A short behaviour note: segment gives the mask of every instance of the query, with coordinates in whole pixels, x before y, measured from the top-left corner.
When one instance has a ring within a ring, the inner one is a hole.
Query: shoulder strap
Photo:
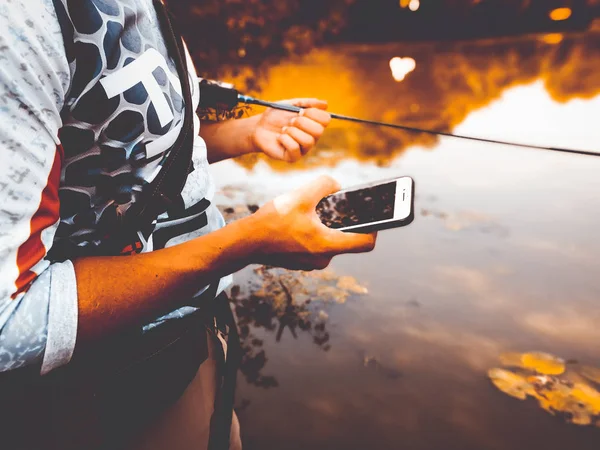
[[[168,156],[161,170],[154,180],[145,188],[139,203],[134,204],[124,217],[126,228],[137,230],[141,229],[150,224],[161,214],[177,202],[191,169],[194,137],[193,114],[194,114],[190,80],[184,43],[182,37],[176,30],[165,6],[160,0],[153,0],[169,52],[176,65],[182,88],[185,105],[183,126],[181,133],[169,152]]]

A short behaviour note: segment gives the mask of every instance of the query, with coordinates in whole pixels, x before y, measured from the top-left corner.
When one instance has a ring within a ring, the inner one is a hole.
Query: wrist
[[[239,119],[234,119],[223,122],[214,122],[202,123],[200,135],[205,141],[208,151],[208,159],[210,163],[214,163],[226,159],[258,151],[256,143],[256,136],[257,120],[254,116],[249,118]]]
[[[262,256],[269,245],[269,236],[273,233],[269,226],[268,217],[266,221],[263,213],[258,212],[230,224],[235,227],[232,231],[238,236],[241,253],[243,254],[244,266],[262,262]]]
[[[202,237],[196,240],[197,244],[191,254],[191,259],[198,262],[201,265],[205,265],[206,261],[203,261],[207,255],[214,254],[215,258],[211,265],[219,277],[225,276],[238,271],[250,264],[255,263],[258,259],[257,255],[260,251],[262,242],[261,222],[252,215],[233,222],[207,236],[212,236],[214,244],[207,249]]]
[[[244,154],[260,152],[260,148],[257,143],[256,138],[256,134],[258,123],[260,118],[259,114],[251,117],[237,120],[242,128],[241,136],[243,136],[243,141],[241,145]]]

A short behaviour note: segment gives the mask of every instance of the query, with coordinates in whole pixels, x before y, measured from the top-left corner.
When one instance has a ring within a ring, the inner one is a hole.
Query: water
[[[297,299],[293,276],[283,274],[288,293],[280,291],[272,308],[258,293],[257,280],[273,287],[279,279],[264,280],[251,267],[238,275],[238,311],[249,353],[239,385],[238,403],[246,449],[498,449],[597,449],[600,444],[600,428],[576,425],[543,411],[532,397],[523,402],[505,395],[490,382],[487,370],[501,366],[499,356],[504,352],[541,351],[591,366],[600,367],[600,240],[597,233],[600,220],[600,158],[527,150],[334,123],[316,151],[299,165],[269,164],[255,157],[213,166],[222,191],[218,201],[225,205],[262,202],[326,172],[346,186],[394,176],[410,175],[416,180],[416,220],[409,227],[380,233],[377,249],[370,254],[337,257],[331,265],[336,274],[355,277],[370,293],[326,302],[312,283]],[[267,70],[262,97],[271,100],[308,95],[328,99],[333,112],[476,135],[600,151],[600,35],[590,33],[570,36],[538,36],[470,43],[343,46],[316,51],[304,58],[284,62]],[[413,57],[417,66],[400,82],[394,81],[388,62],[394,57]]]

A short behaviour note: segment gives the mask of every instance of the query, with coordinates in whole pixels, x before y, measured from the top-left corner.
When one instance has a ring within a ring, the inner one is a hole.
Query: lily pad
[[[597,381],[600,377],[600,369],[584,366],[577,369],[571,364],[567,370],[564,360],[551,354],[534,352],[520,354],[516,353],[506,353],[501,355],[500,359],[505,366],[518,367],[515,371],[503,369],[492,369],[487,373],[490,379],[498,389],[510,396],[524,401],[528,396],[536,399],[540,407],[549,413],[570,423],[583,426],[594,425],[600,427],[600,392],[587,381]]]
[[[532,392],[533,388],[531,384],[524,377],[520,375],[504,369],[495,368],[488,371],[488,375],[493,384],[500,390],[510,396],[521,400],[525,400],[529,392]]]
[[[521,356],[522,367],[526,369],[535,370],[537,373],[549,375],[559,375],[565,372],[565,361],[562,359],[548,353],[536,352],[531,353],[526,353]]]

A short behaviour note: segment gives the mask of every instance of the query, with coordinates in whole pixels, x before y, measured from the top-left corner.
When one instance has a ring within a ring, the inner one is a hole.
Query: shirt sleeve
[[[51,265],[45,258],[59,223],[59,200],[58,193],[63,155],[58,133],[62,125],[60,113],[70,82],[70,72],[61,31],[52,0],[13,0],[0,5],[0,102],[0,372],[30,365],[39,365],[42,374],[70,361],[74,349],[77,326],[77,296],[75,272],[71,261]]]

